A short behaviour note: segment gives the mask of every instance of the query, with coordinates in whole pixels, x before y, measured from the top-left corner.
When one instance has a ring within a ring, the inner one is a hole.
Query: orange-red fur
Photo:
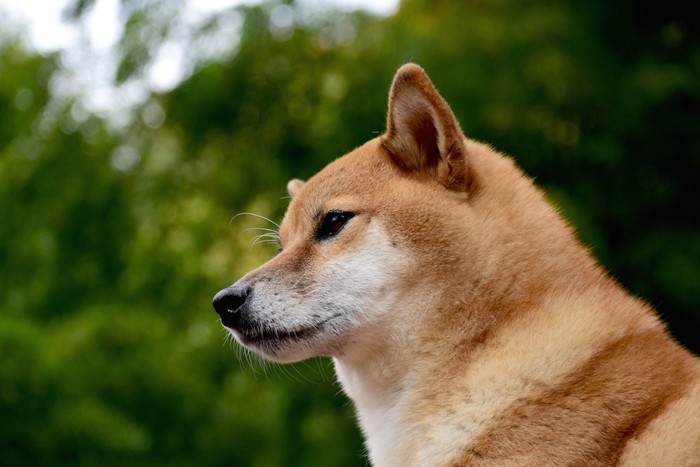
[[[607,465],[700,465],[700,363],[672,340],[649,306],[628,294],[604,273],[532,182],[509,159],[481,143],[464,138],[455,117],[421,68],[410,63],[399,70],[391,88],[387,132],[329,165],[306,183],[292,180],[288,188],[294,198],[280,230],[283,252],[240,282],[261,289],[265,282],[280,281],[282,290],[298,291],[301,303],[330,279],[323,272],[327,264],[374,244],[391,265],[391,303],[350,327],[334,329],[322,343],[304,346],[308,353],[268,354],[274,360],[287,361],[319,354],[333,355],[341,384],[356,404],[372,461],[378,465],[477,465],[482,466]],[[335,208],[356,214],[332,241],[318,241],[313,234],[321,214]]]

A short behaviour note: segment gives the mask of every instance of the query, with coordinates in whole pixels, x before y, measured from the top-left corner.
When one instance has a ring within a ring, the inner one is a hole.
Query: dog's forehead
[[[389,164],[388,160],[382,152],[380,142],[373,140],[331,163],[311,178],[290,204],[281,226],[281,235],[292,234],[299,230],[307,230],[311,225],[316,223],[323,214],[329,209],[348,210],[356,209],[354,205],[360,198],[366,199],[368,194],[375,192],[382,184],[386,177]]]

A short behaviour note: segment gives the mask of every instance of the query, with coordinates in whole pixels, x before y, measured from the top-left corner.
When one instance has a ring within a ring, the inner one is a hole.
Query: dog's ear
[[[446,188],[457,191],[468,191],[472,181],[463,135],[459,125],[450,107],[440,95],[423,69],[415,64],[406,64],[399,69],[395,76],[390,90],[386,133],[381,138],[382,143],[400,169],[419,174],[428,174],[436,179]]]
[[[297,179],[293,179],[288,182],[287,186],[287,190],[291,198],[295,198],[298,194],[305,184],[305,182],[301,180]]]

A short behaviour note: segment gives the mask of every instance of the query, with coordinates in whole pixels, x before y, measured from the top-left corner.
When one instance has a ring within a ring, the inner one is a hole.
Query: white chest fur
[[[356,369],[342,363],[338,359],[334,359],[337,376],[345,392],[354,402],[361,427],[364,433],[370,458],[374,466],[402,466],[411,465],[412,449],[411,443],[412,437],[407,417],[409,413],[405,395],[394,391],[380,383],[375,382],[360,374]]]

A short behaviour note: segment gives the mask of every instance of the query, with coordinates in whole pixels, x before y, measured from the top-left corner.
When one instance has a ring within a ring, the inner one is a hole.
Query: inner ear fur
[[[394,163],[402,169],[414,173],[430,175],[447,188],[456,191],[468,191],[471,181],[470,172],[463,133],[450,107],[438,92],[423,69],[415,64],[406,64],[397,71],[390,90],[386,133],[381,137],[382,144],[391,156]]]

